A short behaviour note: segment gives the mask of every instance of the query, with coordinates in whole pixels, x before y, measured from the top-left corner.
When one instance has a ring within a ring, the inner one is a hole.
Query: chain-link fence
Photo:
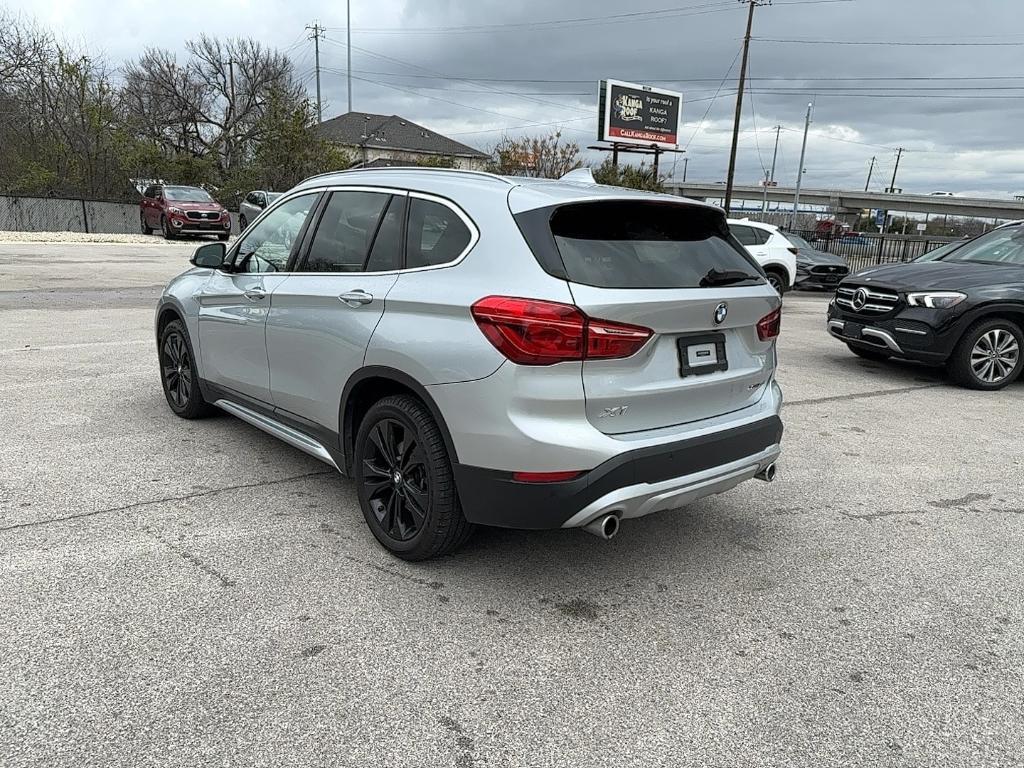
[[[0,231],[39,232],[76,232],[114,234],[139,233],[139,208],[137,204],[68,198],[32,197],[0,195]]]

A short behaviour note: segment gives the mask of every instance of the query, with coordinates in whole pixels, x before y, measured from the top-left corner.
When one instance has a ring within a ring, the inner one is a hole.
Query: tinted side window
[[[771,236],[769,231],[754,227],[751,227],[754,239],[756,245],[762,245],[768,242]]]
[[[753,229],[750,227],[739,225],[730,225],[730,231],[743,246],[751,246],[757,244]]]
[[[410,199],[407,238],[406,267],[411,268],[440,265],[453,261],[459,257],[468,245],[472,237],[470,230],[455,211],[443,204],[414,197]]]
[[[318,225],[306,259],[300,270],[304,272],[357,272],[362,271],[382,214],[390,196],[384,193],[355,191],[341,191],[332,193]]]
[[[395,195],[391,198],[372,246],[371,252],[365,268],[367,272],[389,271],[399,269],[402,262],[402,237],[407,197]]]
[[[153,198],[155,195],[155,188],[152,184],[143,191],[143,196],[147,198]]]
[[[256,196],[254,192],[251,192],[246,195],[245,200],[248,204],[256,204]]]
[[[248,229],[239,245],[236,258],[236,271],[245,272],[274,272],[284,270],[288,262],[293,246],[312,207],[318,196],[318,192],[294,197],[274,209],[256,225]]]

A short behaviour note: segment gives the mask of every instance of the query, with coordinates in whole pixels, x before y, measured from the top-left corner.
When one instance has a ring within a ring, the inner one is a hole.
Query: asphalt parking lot
[[[776,483],[752,482],[680,511],[628,522],[611,543],[574,531],[532,533],[484,529],[456,556],[419,565],[397,561],[378,547],[361,518],[351,483],[318,462],[227,415],[189,424],[166,408],[156,370],[151,311],[164,281],[184,268],[192,245],[0,244],[0,387],[4,428],[0,450],[0,763],[5,766],[880,766],[1020,766],[1024,749],[1024,441],[1020,440],[1024,382],[992,395],[954,388],[928,368],[862,362],[823,331],[824,295],[787,296],[780,349],[786,435]]]

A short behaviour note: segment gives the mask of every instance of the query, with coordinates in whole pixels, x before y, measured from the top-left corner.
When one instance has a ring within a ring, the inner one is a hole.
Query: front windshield
[[[281,197],[282,193],[273,192],[269,192],[266,194],[268,202],[272,202]]]
[[[806,240],[799,236],[787,233],[784,234],[786,239],[790,241],[791,244],[799,249],[813,250],[811,245]]]
[[[189,187],[164,187],[164,195],[167,200],[182,202],[192,202],[213,203],[212,197],[202,189]]]
[[[955,241],[957,242],[948,243],[929,251],[914,260],[918,262],[928,262],[941,260],[964,245],[966,241]]]
[[[967,243],[943,260],[947,262],[961,262],[1024,266],[1024,226],[1014,226],[997,230]]]

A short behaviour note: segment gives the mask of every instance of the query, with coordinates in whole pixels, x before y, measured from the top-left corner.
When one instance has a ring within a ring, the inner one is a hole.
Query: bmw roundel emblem
[[[715,325],[719,325],[723,323],[727,316],[728,312],[728,304],[723,302],[716,307],[713,317]]]

